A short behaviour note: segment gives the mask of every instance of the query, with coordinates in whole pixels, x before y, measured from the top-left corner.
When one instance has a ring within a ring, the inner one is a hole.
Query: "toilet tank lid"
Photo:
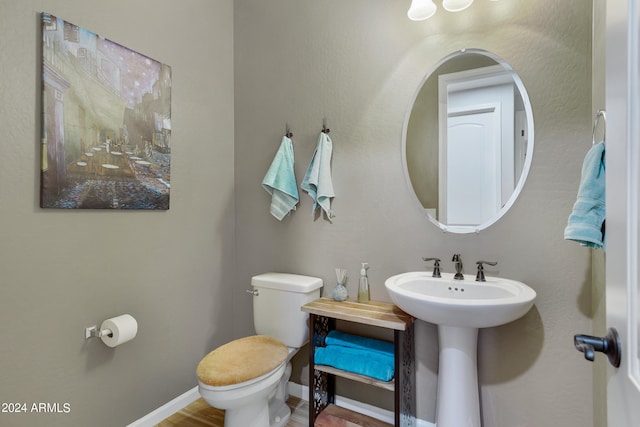
[[[294,274],[270,272],[254,276],[251,282],[254,287],[268,288],[292,292],[305,293],[311,292],[322,287],[323,283],[322,279],[308,276]]]

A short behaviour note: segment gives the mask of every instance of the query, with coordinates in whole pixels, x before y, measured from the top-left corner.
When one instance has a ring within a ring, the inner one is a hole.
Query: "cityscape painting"
[[[91,209],[140,209],[169,210],[171,141],[171,67],[159,62],[47,13],[42,13],[42,130],[41,207],[46,208]]]

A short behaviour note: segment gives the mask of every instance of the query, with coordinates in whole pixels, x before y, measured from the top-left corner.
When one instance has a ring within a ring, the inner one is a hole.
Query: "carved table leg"
[[[327,373],[315,370],[314,356],[316,347],[324,345],[324,340],[329,331],[335,328],[335,319],[313,314],[310,314],[309,321],[310,338],[309,361],[309,403],[310,407],[309,414],[309,426],[314,426],[315,420],[318,414],[328,405],[335,402],[335,377]]]
[[[394,330],[395,350],[395,362],[396,382],[394,394],[395,396],[395,427],[414,427],[416,424],[416,396],[415,373],[414,325],[413,324],[408,327],[406,331]]]

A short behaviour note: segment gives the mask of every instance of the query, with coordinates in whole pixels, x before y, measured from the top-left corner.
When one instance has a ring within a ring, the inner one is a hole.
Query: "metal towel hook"
[[[322,133],[328,134],[329,132],[330,134],[330,129],[326,127],[326,118],[323,118],[323,124]]]
[[[592,137],[592,145],[596,145],[596,133],[600,119],[601,118],[602,118],[603,130],[603,141],[606,145],[606,111],[602,109],[598,109],[596,113],[596,116],[593,128]]]
[[[290,130],[288,123],[285,123],[285,135],[287,138],[291,138],[293,137],[293,133]]]

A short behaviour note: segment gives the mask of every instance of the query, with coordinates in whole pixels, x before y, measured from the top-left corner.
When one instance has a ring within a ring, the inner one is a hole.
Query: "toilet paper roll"
[[[131,340],[136,336],[138,327],[137,322],[132,316],[128,314],[123,315],[108,319],[103,322],[100,328],[102,332],[106,329],[111,330],[111,334],[106,334],[101,337],[104,344],[110,347],[115,347]]]

